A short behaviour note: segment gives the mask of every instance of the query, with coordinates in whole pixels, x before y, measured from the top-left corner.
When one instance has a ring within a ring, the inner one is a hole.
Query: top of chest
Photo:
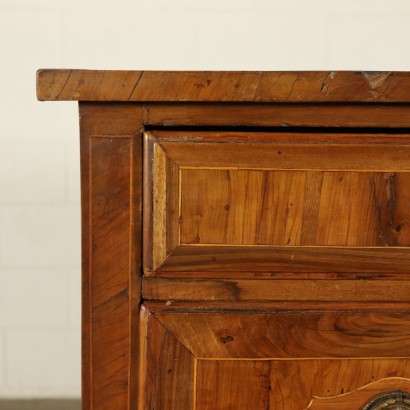
[[[157,102],[263,102],[318,103],[322,102],[343,103],[351,102],[382,103],[401,103],[410,102],[410,72],[317,71],[294,71],[290,72],[268,71],[122,71],[97,70],[42,69],[37,72],[37,96],[39,100],[115,101]]]

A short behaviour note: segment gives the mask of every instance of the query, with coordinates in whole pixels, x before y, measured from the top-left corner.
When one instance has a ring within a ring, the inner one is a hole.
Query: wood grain
[[[296,311],[249,312],[249,305],[245,304],[235,312],[205,310],[200,314],[194,304],[189,311],[180,306],[169,312],[170,304],[147,303],[142,308],[141,335],[146,341],[145,347],[146,367],[145,400],[141,400],[140,409],[231,409],[246,408],[282,410],[319,409],[332,407],[356,410],[358,403],[362,403],[362,407],[375,395],[385,390],[406,389],[410,381],[410,360],[399,356],[407,349],[409,312],[331,312],[323,305],[320,312]],[[281,352],[279,357],[272,352]]]
[[[327,72],[323,71],[313,72],[234,72],[142,71],[50,70],[42,69],[37,71],[37,96],[39,100],[118,101],[194,101],[251,102],[410,102],[406,90],[410,85],[410,75],[406,72]]]
[[[147,172],[147,179],[154,178],[153,187],[147,189],[146,196],[155,195],[163,201],[154,200],[162,216],[150,217],[150,208],[146,208],[147,224],[153,224],[152,233],[153,249],[147,249],[147,261],[151,252],[155,259],[155,266],[147,266],[147,274],[167,275],[167,272],[241,271],[250,272],[408,272],[410,236],[408,204],[410,197],[407,187],[410,182],[410,148],[408,135],[378,134],[277,133],[237,132],[162,132],[147,133],[147,138],[153,146],[149,151],[154,158],[146,161],[153,165]],[[152,243],[149,235],[146,242]],[[166,165],[169,160],[173,168]]]
[[[269,387],[270,363],[267,361],[200,361],[198,362],[197,391],[196,410],[232,410],[252,408],[254,410],[266,410],[269,406]]]
[[[327,312],[278,312],[274,314],[258,313],[194,313],[174,312],[172,313],[156,313],[155,316],[168,331],[177,336],[178,340],[199,359],[278,359],[315,358],[396,358],[407,357],[410,346],[409,330],[410,326],[410,313],[379,313]]]
[[[128,379],[129,346],[127,338],[122,337],[129,320],[128,316],[129,304],[128,293],[129,279],[130,201],[130,157],[131,149],[130,138],[96,138],[90,139],[91,149],[91,205],[91,263],[90,267],[92,279],[91,292],[93,314],[92,341],[93,346],[92,361],[93,383],[93,400],[95,409],[100,407],[111,397],[115,397],[117,408],[127,408],[127,386],[123,386],[123,381]],[[107,385],[106,373],[114,371],[116,375]],[[122,397],[115,395],[117,391],[122,391]],[[110,170],[117,168],[115,174]]]
[[[271,144],[271,148],[275,144],[291,144],[290,149],[294,149],[293,144],[307,144],[315,150],[314,144],[320,144],[324,145],[335,144],[336,148],[342,145],[347,149],[362,149],[363,145],[369,145],[380,144],[397,146],[410,144],[410,135],[403,129],[394,130],[381,129],[383,130],[356,129],[350,130],[346,129],[308,128],[303,129],[290,127],[289,129],[274,128],[270,129],[249,127],[249,129],[243,128],[204,130],[200,127],[191,129],[156,129],[144,132],[149,139],[162,144],[167,142],[177,143],[223,143],[227,144],[232,143],[252,144]],[[190,159],[188,157],[180,162],[187,166]],[[178,147],[183,150],[184,145]],[[262,147],[268,147],[270,146],[264,145]],[[234,146],[234,150],[238,148]],[[276,158],[275,154],[272,158]]]
[[[128,384],[128,403],[129,409],[136,408],[138,396],[135,394],[138,388],[139,346],[138,330],[139,312],[141,303],[142,273],[142,240],[143,236],[142,232],[143,186],[143,148],[141,131],[137,131],[131,139],[131,156],[130,160],[131,164],[130,202],[130,230],[129,253],[129,305],[128,316],[129,320],[128,333],[129,353],[128,374],[129,379]],[[132,117],[131,121],[134,126],[141,126],[139,120],[141,116],[140,111],[138,115]]]
[[[328,397],[324,398],[320,397],[314,397],[306,410],[326,410],[330,408],[337,408],[341,406],[347,410],[356,410],[359,404],[361,409],[372,400],[376,396],[382,392],[388,392],[400,390],[406,392],[410,391],[410,378],[403,378],[393,377],[391,378],[385,378],[369,384],[353,392],[342,395],[338,395],[334,397]],[[402,407],[398,404],[399,407],[393,406],[395,407],[388,406],[394,409],[396,408],[400,410]]]
[[[407,274],[408,270],[410,255],[408,247],[373,247],[369,248],[359,247],[322,247],[262,246],[212,246],[191,246],[178,246],[175,251],[170,254],[155,274],[163,276],[175,276],[177,272],[210,272],[208,277],[212,277],[212,272],[306,272],[335,273],[339,272],[364,273],[378,273],[389,272]]]
[[[154,171],[153,175],[152,208],[152,218],[155,222],[153,225],[153,232],[152,232],[155,243],[155,247],[153,247],[152,260],[152,268],[155,269],[164,261],[167,256],[167,194],[167,184],[171,183],[167,179],[167,165],[165,153],[160,146],[155,145],[153,154],[154,162],[153,167]]]
[[[408,313],[409,309],[408,302],[382,301],[311,301],[295,300],[277,301],[273,300],[265,301],[254,301],[250,300],[245,303],[243,301],[217,300],[203,300],[191,301],[187,300],[183,301],[165,299],[163,300],[145,300],[144,305],[153,313],[170,313],[174,312],[195,313],[219,313],[252,312],[269,313],[298,311],[301,312],[321,312],[325,311],[330,312],[354,312],[358,313],[371,312],[385,312]]]
[[[242,279],[194,279],[190,278],[178,279],[171,279],[155,277],[145,278],[143,282],[143,294],[145,299],[162,300],[220,301],[224,300],[233,301],[281,301],[285,300],[294,301],[380,301],[409,302],[410,286],[408,275],[402,280],[391,281],[379,279],[375,280],[369,280],[357,279],[345,280],[341,278],[332,280],[298,279],[258,279],[250,280]]]
[[[278,103],[262,103],[243,104],[224,103],[223,108],[217,103],[195,104],[152,103],[144,103],[144,123],[152,127],[159,126],[207,126],[222,127],[226,126],[267,127],[279,127],[283,129],[291,129],[291,127],[319,127],[326,128],[333,127],[349,129],[355,127],[364,127],[376,129],[380,127],[391,128],[410,127],[410,118],[408,105],[397,104],[341,104],[307,103],[303,104],[292,103],[290,110],[288,104]]]
[[[272,143],[229,143],[230,141],[222,137],[218,143],[194,142],[160,142],[161,146],[169,158],[182,168],[209,168],[281,170],[362,171],[394,172],[410,170],[410,144],[397,145],[387,144],[337,144],[301,143],[283,144],[274,142],[276,135],[272,133]]]
[[[139,139],[135,139],[132,134],[110,134],[110,128],[104,126],[106,121],[99,121],[110,113],[114,116],[122,110],[117,107],[90,105],[82,105],[80,109],[81,117],[82,208],[83,262],[83,408],[97,410],[109,407],[128,409],[136,404],[136,396],[129,393],[136,387],[136,376],[138,343],[131,343],[131,338],[135,338],[137,329],[140,292],[140,278],[141,254],[140,250],[141,232],[141,161],[142,147]],[[120,119],[129,118],[129,122],[123,120],[120,130],[138,129],[138,117],[134,115],[137,111],[134,107],[123,106]],[[105,136],[97,136],[100,127],[105,127]]]
[[[323,360],[271,361],[271,382],[270,409],[279,410],[299,410],[303,408],[315,409],[321,403],[323,409],[338,408],[355,410],[360,409],[368,402],[373,395],[386,389],[396,390],[405,381],[399,378],[407,378],[407,386],[410,382],[410,361],[393,359],[370,359],[366,360]],[[365,386],[376,381],[377,388],[368,390]],[[362,389],[362,394],[358,396],[355,391]],[[378,380],[385,379],[384,383]],[[346,407],[350,403],[351,407]]]
[[[184,346],[156,320],[144,304],[141,309],[140,332],[141,342],[140,361],[140,382],[138,394],[138,410],[149,410],[162,409],[167,410],[192,409],[194,404],[194,383],[196,367],[196,360]]]
[[[138,410],[241,408],[260,409],[343,408],[355,410],[384,390],[409,389],[409,239],[410,105],[410,73],[350,72],[176,72],[40,70],[36,80],[39,100],[80,100],[80,108],[82,189],[83,349],[83,410]],[[142,241],[146,277],[143,282],[144,305],[140,310]],[[148,130],[143,160],[141,135],[144,125]],[[143,176],[144,180],[144,225],[141,220]]]
[[[135,103],[131,104],[115,103],[107,103],[89,102],[89,103],[79,103],[80,127],[80,135],[85,134],[89,136],[132,136],[137,135],[139,140],[141,138],[143,119],[143,107],[139,104]],[[138,156],[135,160],[142,160]]]
[[[143,260],[144,271],[148,274],[153,270],[157,269],[171,252],[178,246],[180,239],[179,203],[180,199],[179,191],[180,181],[180,171],[177,165],[166,156],[160,145],[154,143],[149,133],[144,133],[144,143],[144,224],[143,235],[145,239],[143,245],[144,262]]]
[[[192,355],[171,333],[167,332],[161,324],[154,318],[148,318],[146,334],[146,347],[145,356],[141,359],[145,362],[143,370],[140,376],[143,381],[139,409],[160,410],[172,410],[189,409],[193,408],[194,400],[194,381],[195,359]],[[144,335],[144,328],[142,332]]]
[[[407,207],[410,199],[407,188],[410,184],[410,173],[276,171],[198,169],[181,170],[181,244],[271,245],[350,246],[410,246],[410,230],[406,227],[410,217]],[[178,185],[173,188],[178,191]]]
[[[132,94],[135,86],[143,73],[140,71],[121,71],[73,70],[64,69],[60,70],[39,70],[37,73],[37,96],[39,100],[67,100],[90,101],[127,101]]]

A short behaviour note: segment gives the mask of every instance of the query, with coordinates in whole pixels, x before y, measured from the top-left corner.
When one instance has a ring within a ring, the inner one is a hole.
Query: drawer
[[[145,133],[144,270],[146,275],[174,276],[189,273],[235,272],[239,275],[247,272],[262,273],[361,273],[398,274],[407,273],[410,260],[410,136],[403,135],[353,133],[277,132],[248,132],[153,131]]]
[[[265,410],[337,409],[362,410],[367,404],[371,410],[386,408],[408,409],[410,401],[405,405],[400,400],[410,396],[399,392],[410,391],[410,359],[404,359],[410,349],[408,331],[410,325],[408,313],[392,312],[306,312],[291,310],[281,312],[273,308],[269,311],[250,313],[237,307],[237,311],[191,310],[186,306],[178,308],[168,304],[148,302],[143,306],[140,321],[141,328],[140,409],[217,410],[236,410],[240,409]],[[396,402],[404,407],[393,407]],[[376,404],[370,405],[374,399]]]

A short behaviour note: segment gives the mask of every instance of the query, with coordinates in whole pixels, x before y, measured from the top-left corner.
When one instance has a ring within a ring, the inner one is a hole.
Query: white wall
[[[42,68],[147,69],[316,70],[330,69],[375,70],[410,70],[410,2],[406,0],[235,0],[190,1],[186,0],[114,0],[0,0],[0,331],[0,396],[18,397],[41,396],[80,396],[80,230],[78,117],[76,103],[40,103],[35,100],[35,69]]]

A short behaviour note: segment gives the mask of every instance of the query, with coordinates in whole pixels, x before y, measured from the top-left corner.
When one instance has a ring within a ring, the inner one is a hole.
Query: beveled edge
[[[278,103],[282,102],[316,103],[324,102],[403,103],[410,102],[410,72],[320,71],[146,71],[100,70],[41,69],[37,71],[37,99],[43,101],[108,101],[151,102],[250,102]]]

